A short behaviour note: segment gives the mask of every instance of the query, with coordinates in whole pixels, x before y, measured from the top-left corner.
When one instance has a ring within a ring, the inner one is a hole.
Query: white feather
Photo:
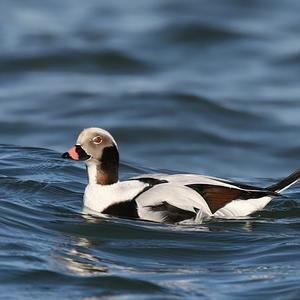
[[[147,184],[137,181],[125,181],[123,182],[118,182],[114,184],[110,185],[88,184],[86,187],[84,195],[84,206],[88,208],[98,212],[102,212],[106,208],[111,205],[115,203],[127,201],[131,200],[147,186]]]
[[[235,217],[241,217],[249,215],[255,211],[263,209],[272,199],[272,197],[268,196],[253,199],[241,200],[237,199],[227,204],[223,207],[216,211],[213,216],[222,218]]]
[[[140,218],[158,222],[164,222],[164,214],[158,211],[154,211],[150,208],[153,206],[159,205],[165,202],[180,209],[187,211],[196,212],[195,208],[201,211],[202,217],[208,216],[212,215],[210,210],[205,200],[198,193],[191,189],[187,187],[173,184],[169,183],[166,183],[157,185],[150,189],[146,191],[136,198],[137,205]]]
[[[141,176],[132,177],[135,179],[144,178],[154,178],[160,180],[165,180],[169,182],[169,183],[173,183],[179,185],[201,184],[205,184],[219,186],[233,188],[237,189],[242,190],[242,188],[237,187],[234,183],[227,180],[219,179],[219,178],[201,175],[191,174],[176,174],[172,175],[164,174],[145,174]]]

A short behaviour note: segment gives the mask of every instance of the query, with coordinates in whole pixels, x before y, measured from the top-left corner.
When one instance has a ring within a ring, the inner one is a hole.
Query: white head
[[[89,179],[91,183],[93,182],[104,185],[112,184],[118,181],[118,177],[119,155],[117,145],[111,134],[106,130],[99,128],[87,128],[80,133],[77,139],[76,145],[72,147],[69,151],[63,154],[62,157],[65,158],[84,161],[88,167]]]

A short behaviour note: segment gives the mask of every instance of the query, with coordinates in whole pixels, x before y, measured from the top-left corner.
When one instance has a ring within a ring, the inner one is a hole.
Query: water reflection
[[[74,273],[79,276],[88,277],[93,276],[97,276],[108,271],[108,267],[104,265],[104,263],[97,257],[88,252],[92,246],[91,242],[86,238],[78,237],[74,243],[74,247],[66,251],[60,258],[64,264],[65,268],[72,273]]]
[[[163,253],[174,253],[181,256],[180,247],[184,240],[187,244],[191,243],[191,253],[202,258],[203,252],[207,251],[205,244],[211,247],[212,242],[219,244],[226,240],[225,251],[231,251],[229,245],[231,242],[233,250],[236,242],[241,242],[243,236],[248,236],[255,239],[256,233],[260,231],[262,224],[268,225],[270,221],[268,217],[261,217],[269,212],[269,210],[261,211],[258,215],[236,219],[213,219],[207,220],[198,225],[192,222],[170,225],[144,221],[115,218],[99,214],[84,208],[81,221],[67,232],[71,235],[71,240],[67,249],[60,255],[59,259],[63,264],[64,268],[73,274],[83,277],[94,277],[105,274],[115,275],[119,276],[124,273],[129,274],[140,274],[140,272],[151,272],[159,266],[159,262],[163,264],[170,260],[173,261],[171,257],[165,257]],[[136,258],[143,254],[145,257],[144,263],[149,259],[157,259],[155,264],[150,264],[146,269],[135,266]],[[172,271],[178,272],[177,266],[173,266]],[[123,261],[124,257],[128,257],[129,261]],[[197,248],[196,255],[193,251],[195,246]],[[159,245],[154,241],[159,239]],[[273,207],[275,211],[278,205]],[[161,254],[157,254],[158,249]],[[279,210],[276,214],[280,214]],[[182,275],[182,267],[180,272]]]

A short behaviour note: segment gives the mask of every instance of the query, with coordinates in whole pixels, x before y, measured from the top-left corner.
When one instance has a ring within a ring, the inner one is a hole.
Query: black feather
[[[199,210],[195,208],[194,207],[195,212],[185,210],[172,205],[165,201],[164,201],[160,203],[161,204],[146,206],[149,208],[154,212],[161,212],[163,216],[163,222],[172,224],[180,222],[184,220],[194,219],[196,217],[197,213]]]

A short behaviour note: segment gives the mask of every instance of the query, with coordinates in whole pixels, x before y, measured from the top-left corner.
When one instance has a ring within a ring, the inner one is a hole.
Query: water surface
[[[99,126],[110,130],[118,142],[121,154],[121,179],[147,172],[191,172],[229,178],[265,187],[299,167],[300,140],[299,103],[300,49],[300,2],[293,0],[252,1],[248,3],[242,0],[218,1],[99,1],[27,1],[9,0],[0,3],[0,247],[0,296],[6,299],[58,298],[69,299],[232,299],[249,298],[296,299],[300,297],[299,281],[300,259],[300,186],[295,186],[264,209],[247,218],[235,220],[214,220],[198,225],[167,225],[113,218],[92,217],[82,214],[81,202],[86,180],[85,168],[79,163],[61,160],[60,155],[73,144],[81,129],[91,126]]]

